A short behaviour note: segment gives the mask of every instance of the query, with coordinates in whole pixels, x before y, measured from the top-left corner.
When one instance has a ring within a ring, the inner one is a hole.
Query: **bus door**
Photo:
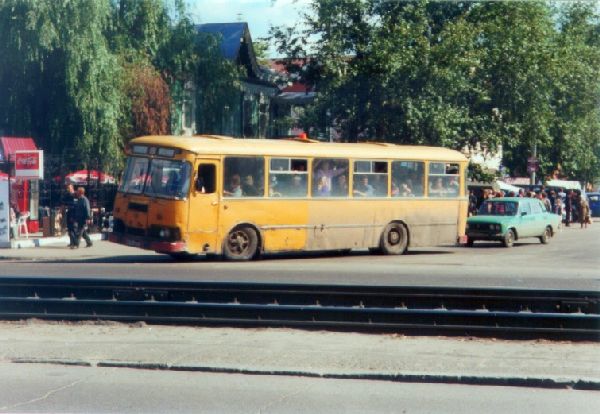
[[[218,165],[217,161],[211,160],[200,160],[196,163],[195,180],[190,195],[188,227],[190,248],[197,252],[216,252],[218,245],[218,228],[219,196],[217,192],[217,171]]]

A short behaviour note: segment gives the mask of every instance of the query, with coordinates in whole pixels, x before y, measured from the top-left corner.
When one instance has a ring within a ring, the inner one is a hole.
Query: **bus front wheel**
[[[240,226],[233,229],[228,235],[224,244],[224,254],[227,259],[232,260],[240,261],[253,259],[258,254],[258,236],[256,231],[250,226]]]
[[[380,250],[387,255],[399,255],[406,252],[408,245],[408,233],[406,228],[403,224],[394,222],[387,225],[383,231],[380,242]]]

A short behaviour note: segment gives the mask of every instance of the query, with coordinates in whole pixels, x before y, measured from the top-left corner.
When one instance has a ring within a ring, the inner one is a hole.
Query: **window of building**
[[[224,172],[223,195],[226,197],[264,197],[264,157],[226,157],[224,164]]]

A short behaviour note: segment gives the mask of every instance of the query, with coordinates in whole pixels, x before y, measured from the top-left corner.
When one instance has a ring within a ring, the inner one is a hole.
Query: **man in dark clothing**
[[[566,226],[570,226],[572,210],[573,210],[573,194],[571,190],[569,190],[566,195],[565,202],[565,209],[566,215],[565,222]]]
[[[67,193],[63,200],[64,213],[66,218],[66,222],[67,230],[69,238],[69,247],[75,246],[76,235],[75,228],[75,210],[76,196],[74,188],[72,184],[67,185]]]
[[[87,227],[91,219],[91,210],[89,201],[85,195],[85,190],[82,186],[77,189],[77,200],[75,204],[75,223],[76,237],[74,245],[72,248],[78,248],[82,236],[86,242],[86,247],[91,247],[93,244],[87,232]]]

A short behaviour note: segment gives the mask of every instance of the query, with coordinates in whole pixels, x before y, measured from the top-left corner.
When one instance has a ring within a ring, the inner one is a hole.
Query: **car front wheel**
[[[550,239],[552,236],[552,232],[550,227],[546,227],[543,234],[539,238],[540,242],[543,244],[548,244]]]
[[[511,229],[509,229],[505,235],[503,241],[503,245],[508,248],[513,246],[514,244],[515,238],[515,234],[513,230]]]

